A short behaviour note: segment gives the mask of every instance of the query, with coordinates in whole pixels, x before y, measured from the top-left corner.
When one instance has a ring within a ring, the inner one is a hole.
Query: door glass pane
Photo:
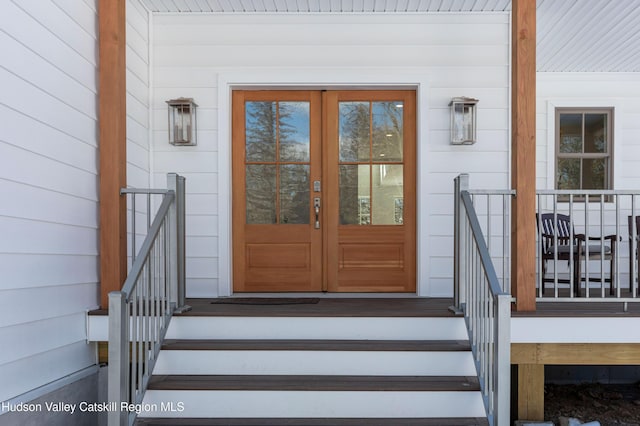
[[[401,225],[403,222],[403,165],[393,165],[379,164],[373,166],[372,175],[372,224],[377,225]]]
[[[339,208],[340,224],[345,225],[367,225],[371,223],[370,181],[370,165],[341,165],[339,168]]]
[[[309,185],[309,165],[284,165],[280,167],[280,224],[308,224],[310,207],[309,202],[310,198]]]
[[[280,161],[286,161],[305,162],[309,161],[310,127],[310,106],[309,102],[279,102],[279,128],[280,150]]]
[[[345,162],[368,161],[370,158],[370,109],[369,102],[340,102],[339,107],[339,157],[340,161]]]
[[[607,189],[606,177],[608,173],[606,169],[606,159],[583,159],[583,165],[582,189]]]
[[[246,224],[272,224],[276,223],[276,165],[246,165]]]
[[[246,161],[275,161],[276,145],[276,102],[246,102],[245,107],[245,127]]]
[[[560,114],[560,138],[559,151],[562,153],[582,153],[582,114]]]
[[[403,146],[403,103],[399,101],[394,102],[373,102],[372,106],[373,114],[373,161],[379,162],[390,161],[398,162],[402,160],[403,154],[402,150]]]
[[[586,153],[607,153],[607,146],[606,142],[607,138],[606,114],[585,114],[584,146]]]
[[[558,159],[557,182],[557,189],[580,189],[580,171],[581,159]]]

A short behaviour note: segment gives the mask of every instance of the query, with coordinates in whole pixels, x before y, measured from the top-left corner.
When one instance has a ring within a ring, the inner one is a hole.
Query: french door
[[[233,178],[233,284],[235,292],[415,292],[415,225],[416,221],[415,188],[415,91],[233,91],[232,163]]]

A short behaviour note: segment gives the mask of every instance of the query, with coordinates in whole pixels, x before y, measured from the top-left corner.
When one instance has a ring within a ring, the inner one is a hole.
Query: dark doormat
[[[319,298],[260,298],[251,297],[247,298],[220,298],[211,302],[211,304],[225,304],[248,305],[285,305],[308,304],[316,304],[319,302]]]

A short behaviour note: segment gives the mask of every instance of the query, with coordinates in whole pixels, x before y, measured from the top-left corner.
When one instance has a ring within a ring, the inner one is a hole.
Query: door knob
[[[320,198],[315,196],[314,201],[315,221],[314,229],[320,229],[319,212],[320,214]]]

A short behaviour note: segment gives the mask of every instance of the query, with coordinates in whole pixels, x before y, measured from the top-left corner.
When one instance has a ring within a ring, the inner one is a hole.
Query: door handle
[[[320,222],[319,218],[320,208],[320,198],[315,196],[314,201],[315,221],[314,229],[320,229]]]

